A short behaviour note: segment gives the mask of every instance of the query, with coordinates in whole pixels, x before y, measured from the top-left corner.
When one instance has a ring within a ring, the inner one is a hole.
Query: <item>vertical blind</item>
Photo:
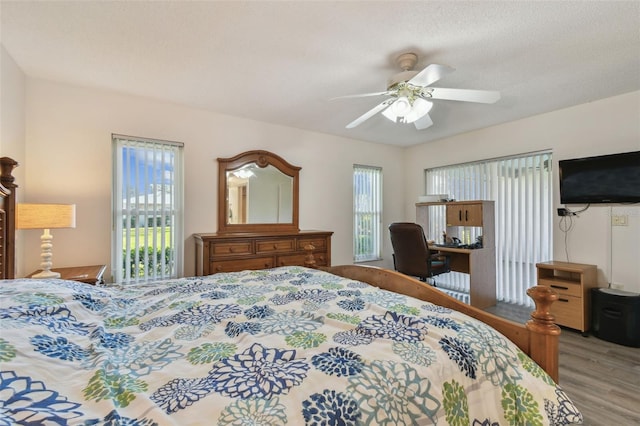
[[[156,279],[176,277],[182,268],[182,213],[183,209],[182,192],[183,183],[182,158],[183,143],[154,140],[113,135],[114,177],[113,190],[113,238],[112,270],[114,281],[118,283],[129,283]]]
[[[378,167],[354,165],[353,178],[354,222],[354,262],[377,260],[381,258],[382,197],[382,169]]]
[[[459,201],[479,199],[495,201],[497,298],[502,301],[524,305],[532,306],[532,302],[526,295],[526,289],[536,284],[536,263],[552,259],[552,233],[553,229],[552,202],[552,153],[545,151],[504,158],[461,164],[426,170],[426,192],[432,194],[444,194]],[[437,239],[446,225],[445,210],[442,208],[429,216],[435,218],[428,226],[429,239]],[[482,228],[470,228],[472,242],[480,233]]]

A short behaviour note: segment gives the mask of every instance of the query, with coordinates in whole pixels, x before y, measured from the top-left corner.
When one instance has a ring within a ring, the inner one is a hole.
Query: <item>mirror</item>
[[[280,157],[267,151],[256,150],[243,153],[231,158],[218,158],[219,168],[218,207],[218,232],[298,231],[298,178],[300,167],[293,166]]]

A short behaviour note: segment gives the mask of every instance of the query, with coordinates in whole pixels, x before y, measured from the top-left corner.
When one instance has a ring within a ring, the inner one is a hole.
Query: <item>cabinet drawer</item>
[[[230,242],[212,243],[210,246],[210,257],[225,256],[231,256],[252,254],[252,241],[239,241],[237,242]]]
[[[314,250],[326,250],[326,239],[324,238],[311,238],[309,239],[299,239],[298,242],[298,250],[300,250],[304,251],[306,246],[310,244],[314,246]]]
[[[210,263],[210,273],[229,272],[233,272],[245,270],[256,270],[272,268],[274,267],[273,257],[257,257],[259,258],[218,261],[214,261]]]
[[[295,243],[294,239],[277,239],[273,240],[262,240],[256,242],[256,252],[259,253],[288,252],[295,250]]]
[[[291,255],[281,255],[277,257],[277,266],[304,266],[305,262],[306,254],[293,254]],[[318,266],[328,266],[327,259],[327,254],[324,252],[317,253],[313,252],[317,267]]]
[[[547,286],[555,290],[559,295],[563,295],[577,297],[583,297],[583,292],[580,283],[560,280],[555,279],[539,278],[539,285]]]
[[[584,327],[583,322],[583,298],[561,295],[559,299],[552,304],[550,311],[556,317],[556,324],[583,331]]]

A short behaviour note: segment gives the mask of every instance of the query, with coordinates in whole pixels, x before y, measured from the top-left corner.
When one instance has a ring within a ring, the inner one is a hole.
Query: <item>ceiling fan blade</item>
[[[431,64],[425,68],[407,82],[411,84],[418,86],[428,86],[435,82],[439,80],[444,76],[454,71],[455,69],[451,67],[444,65],[435,64]]]
[[[462,101],[484,103],[496,103],[500,98],[500,92],[496,91],[475,90],[467,89],[436,88],[429,88],[423,92],[430,93],[430,98],[435,99]]]
[[[395,101],[395,97],[391,99],[388,99],[382,102],[359,117],[355,120],[350,123],[345,127],[349,129],[357,126],[371,117],[388,106]]]
[[[391,95],[397,92],[396,90],[390,90],[392,91],[376,92],[369,93],[350,95],[342,96],[331,98],[330,101],[334,100],[352,98],[369,97],[378,96]]]
[[[420,118],[414,122],[414,124],[417,130],[422,130],[427,128],[434,124],[433,123],[428,113],[427,113]]]

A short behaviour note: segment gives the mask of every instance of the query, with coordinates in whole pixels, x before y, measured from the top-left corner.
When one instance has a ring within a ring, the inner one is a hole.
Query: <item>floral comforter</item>
[[[216,425],[428,425],[506,425],[569,424],[583,420],[565,393],[528,357],[496,331],[457,312],[320,271],[298,267],[285,267],[268,270],[228,273],[124,287],[97,287],[72,281],[19,279],[0,282],[0,424]]]

